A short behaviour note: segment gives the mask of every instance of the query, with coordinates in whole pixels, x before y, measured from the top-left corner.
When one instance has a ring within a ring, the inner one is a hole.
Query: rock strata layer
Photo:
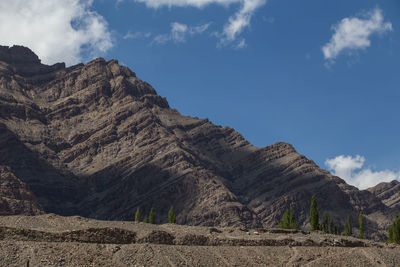
[[[16,210],[23,214],[34,214],[41,211],[111,220],[132,220],[137,207],[141,207],[142,213],[148,213],[151,207],[156,208],[157,222],[166,222],[169,205],[174,205],[177,212],[177,222],[183,224],[212,226],[265,227],[276,226],[286,208],[294,207],[298,221],[307,228],[310,197],[316,193],[320,211],[326,211],[337,222],[342,222],[349,214],[355,223],[360,210],[366,215],[366,235],[378,239],[384,238],[386,229],[393,217],[394,209],[369,191],[361,191],[318,167],[313,161],[298,153],[291,144],[279,143],[263,148],[254,147],[232,128],[215,125],[208,120],[184,116],[170,107],[166,99],[158,95],[151,85],[137,78],[135,73],[113,60],[96,59],[85,65],[81,64],[66,68],[64,64],[49,66],[41,64],[37,56],[26,47],[0,47],[0,165],[6,166],[21,182],[21,188],[30,188],[28,196],[14,195],[22,204],[31,199],[31,209],[25,204]],[[11,214],[10,209],[2,208],[1,212]],[[2,194],[10,194],[3,189]]]

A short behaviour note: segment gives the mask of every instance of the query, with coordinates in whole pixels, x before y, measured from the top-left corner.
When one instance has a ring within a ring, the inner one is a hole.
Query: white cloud
[[[257,9],[266,4],[267,0],[134,0],[137,2],[144,3],[147,7],[154,8],[159,8],[165,6],[170,7],[170,8],[174,6],[179,7],[191,7],[202,8],[208,5],[215,4],[221,5],[228,6],[232,4],[241,4],[241,8],[232,16],[228,19],[228,23],[224,27],[222,33],[216,34],[216,36],[220,38],[220,44],[224,45],[229,44],[235,41],[239,35],[243,32],[245,28],[249,27],[251,19]],[[243,38],[235,46],[236,48],[241,47],[245,47],[243,44]]]
[[[90,9],[92,4],[93,0],[60,0],[56,1],[52,0],[0,0],[0,44],[11,46],[15,44],[30,47],[41,58],[43,63],[48,64],[65,61],[67,65],[69,65],[81,62],[84,52],[94,56],[104,53],[112,47],[111,35],[108,29],[107,23],[102,16]]]
[[[234,41],[239,34],[241,34],[244,29],[250,25],[250,21],[255,11],[260,7],[266,4],[266,0],[245,0],[241,9],[234,15],[229,18],[229,22],[225,26],[223,31],[223,35],[222,42],[229,42]]]
[[[376,185],[381,182],[389,182],[393,180],[400,180],[400,171],[397,172],[389,170],[378,171],[374,171],[369,168],[363,168],[365,162],[365,158],[359,155],[354,156],[356,157],[340,155],[332,159],[326,159],[325,164],[333,173],[333,174],[345,180],[349,184],[353,185],[361,189],[365,189]]]
[[[171,38],[174,42],[179,43],[185,42],[186,38],[186,34],[188,30],[188,26],[184,24],[181,24],[177,22],[175,22],[171,24]]]
[[[237,49],[241,49],[247,47],[247,45],[245,39],[241,39],[236,46]]]
[[[204,32],[208,29],[211,24],[211,22],[209,23],[197,26],[190,28],[190,34],[192,35],[196,34],[200,34]]]
[[[337,25],[332,26],[334,33],[330,41],[326,45],[321,48],[325,59],[333,61],[341,52],[349,50],[365,49],[371,45],[370,35],[377,33],[381,34],[392,30],[392,24],[389,22],[384,22],[384,18],[381,9],[377,8],[363,15],[364,18],[351,17],[342,19]]]
[[[186,42],[188,35],[192,36],[197,34],[201,34],[206,31],[211,24],[212,23],[209,23],[197,26],[192,27],[185,24],[182,24],[177,22],[173,22],[172,24],[171,22],[171,30],[169,34],[162,34],[155,36],[152,43],[163,44],[169,41],[171,41],[175,43],[182,43]]]
[[[224,5],[226,6],[234,3],[238,3],[243,1],[245,0],[135,0],[136,2],[145,3],[147,7],[155,8],[159,8],[164,6],[171,7],[175,6],[180,7],[186,7],[190,6],[200,8],[204,7],[211,4],[217,4]]]
[[[150,38],[152,34],[149,32],[133,32],[129,31],[128,33],[123,36],[124,41],[125,40],[132,39],[145,39]]]

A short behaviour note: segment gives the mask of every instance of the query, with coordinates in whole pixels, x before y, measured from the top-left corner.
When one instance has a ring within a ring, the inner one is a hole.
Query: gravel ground
[[[400,266],[400,247],[381,243],[318,233],[308,233],[259,229],[254,230],[227,228],[196,227],[165,224],[166,225],[153,225],[141,223],[105,221],[100,221],[76,217],[63,217],[51,214],[36,216],[10,216],[0,217],[0,266],[50,266]]]

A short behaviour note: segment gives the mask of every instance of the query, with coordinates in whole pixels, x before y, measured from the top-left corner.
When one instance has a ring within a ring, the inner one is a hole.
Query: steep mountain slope
[[[26,185],[19,179],[14,174],[9,167],[0,166],[0,215],[15,215],[19,214],[34,215],[42,214],[43,212],[42,208],[38,203],[35,197]]]
[[[338,221],[350,214],[356,222],[356,217],[361,210],[368,215],[367,233],[387,227],[393,212],[369,191],[360,191],[318,167],[314,162],[297,153],[289,143],[279,143],[260,149],[252,145],[231,128],[217,126],[206,120],[183,116],[177,111],[170,108],[166,99],[159,96],[149,84],[138,79],[134,73],[114,60],[97,59],[85,65],[81,64],[67,68],[62,63],[51,66],[42,65],[36,55],[24,47],[0,47],[0,164],[7,166],[25,183],[29,186],[46,212],[53,212],[63,215],[77,214],[88,217],[106,219],[132,219],[137,205],[147,212],[152,206],[156,208],[159,222],[165,220],[169,205],[174,205],[178,213],[178,222],[195,225],[271,226],[276,224],[285,209],[291,205],[295,207],[300,221],[306,223],[311,195],[316,193],[321,210],[325,210]]]
[[[398,209],[400,212],[400,182],[396,180],[392,180],[394,181],[386,183],[384,182],[379,184],[375,186],[368,189],[367,190],[372,193],[380,200],[386,205],[389,207]]]

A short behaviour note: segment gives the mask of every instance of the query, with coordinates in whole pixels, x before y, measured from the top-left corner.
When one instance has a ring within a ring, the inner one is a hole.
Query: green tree
[[[329,229],[329,233],[331,234],[335,234],[335,232],[333,220],[334,219],[330,218]]]
[[[149,223],[151,224],[155,224],[155,213],[154,208],[151,208],[149,216]]]
[[[291,208],[286,210],[282,217],[278,227],[282,229],[298,229],[298,223],[295,221],[294,212],[293,208]]]
[[[362,239],[364,238],[364,229],[363,216],[361,211],[359,214],[359,238]]]
[[[311,227],[311,231],[319,230],[319,217],[317,204],[316,199],[315,193],[312,197],[311,201],[310,210],[310,215],[309,220]]]
[[[392,224],[389,229],[389,232],[388,243],[393,243],[400,244],[400,219],[398,215]]]
[[[175,207],[171,206],[168,213],[168,217],[169,223],[176,223],[176,215],[174,209],[174,208]]]
[[[389,228],[388,234],[388,238],[387,242],[389,243],[393,243],[394,242],[393,235],[393,229],[394,231],[393,227],[393,223]]]
[[[345,226],[345,228],[344,235],[347,236],[351,236],[352,234],[352,229],[350,216],[348,216],[347,219]]]
[[[326,212],[324,212],[323,215],[322,230],[326,233],[330,232],[329,231],[329,222],[328,217]]]
[[[143,221],[144,223],[148,223],[148,217],[149,216],[145,215]]]
[[[137,207],[137,210],[135,214],[135,221],[136,223],[140,222],[140,215],[141,217],[140,213],[140,209],[141,208]]]
[[[341,230],[341,229],[340,225],[336,225],[335,228],[335,235],[339,235]]]

